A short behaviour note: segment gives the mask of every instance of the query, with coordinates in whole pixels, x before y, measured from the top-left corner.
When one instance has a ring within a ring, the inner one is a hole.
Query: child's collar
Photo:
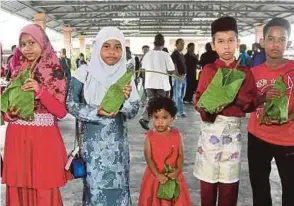
[[[215,62],[216,65],[220,68],[235,68],[235,67],[237,63],[236,59],[234,59],[234,60],[230,65],[226,65],[226,64],[223,60],[219,59],[218,58]]]

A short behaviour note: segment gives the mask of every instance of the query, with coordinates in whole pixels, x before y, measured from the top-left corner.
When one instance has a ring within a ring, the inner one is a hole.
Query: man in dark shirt
[[[184,98],[184,102],[191,103],[193,103],[193,96],[195,92],[197,86],[196,73],[196,69],[199,62],[198,60],[198,56],[194,53],[195,49],[195,44],[193,43],[189,43],[187,47],[187,54],[186,52],[185,57],[187,72],[186,78],[187,80],[187,85],[186,94]]]
[[[186,90],[186,67],[185,58],[182,52],[184,48],[184,40],[182,39],[177,39],[176,42],[176,48],[174,52],[172,53],[171,57],[175,65],[176,74],[180,76],[182,78],[180,79],[174,78],[173,81],[173,99],[178,109],[177,117],[186,117],[184,110],[183,98],[184,98]]]
[[[76,59],[76,64],[77,70],[80,66],[84,65],[87,65],[87,62],[85,61],[85,57],[83,53],[80,53],[79,57],[80,58]]]
[[[252,59],[252,63],[251,67],[254,67],[264,63],[266,59],[266,57],[265,53],[264,48],[263,48],[259,45],[261,44],[255,43],[252,45],[253,55]]]
[[[16,45],[13,45],[11,48],[11,54],[7,59],[7,73],[5,74],[8,81],[11,77],[11,72],[10,63],[9,65],[10,60],[13,56],[16,49]]]
[[[66,50],[64,47],[61,51],[61,55],[59,60],[62,67],[64,71],[64,73],[67,79],[67,87],[68,89],[69,85],[71,78],[71,61],[68,57],[67,59]]]
[[[16,45],[13,45],[11,48],[11,54],[7,59],[7,64],[8,64],[10,60],[13,56],[16,49]]]
[[[211,42],[207,43],[205,47],[206,51],[206,52],[202,54],[200,60],[200,64],[202,68],[202,69],[206,66],[204,65],[210,64],[215,62],[218,57],[218,56],[216,52],[212,50],[211,43],[209,43]]]

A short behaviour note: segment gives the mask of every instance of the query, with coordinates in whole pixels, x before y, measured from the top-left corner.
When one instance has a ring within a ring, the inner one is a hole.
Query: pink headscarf
[[[20,40],[22,34],[25,33],[31,35],[40,45],[42,50],[40,59],[36,65],[34,71],[34,79],[37,80],[41,88],[45,89],[48,91],[57,99],[62,103],[66,102],[65,101],[66,81],[65,82],[64,72],[59,62],[59,60],[45,32],[39,25],[35,24],[31,24],[26,26],[21,30],[20,35]],[[10,62],[10,66],[12,74],[12,77],[16,77],[19,73],[33,65],[28,61],[21,52],[20,48],[18,46]]]

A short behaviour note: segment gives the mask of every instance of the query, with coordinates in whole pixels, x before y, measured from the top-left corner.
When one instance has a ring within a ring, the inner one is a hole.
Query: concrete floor
[[[187,106],[186,110],[188,117],[183,119],[177,119],[175,122],[175,126],[179,128],[184,138],[185,159],[184,172],[186,178],[193,204],[196,206],[200,205],[200,198],[199,181],[193,177],[192,173],[195,156],[195,150],[199,133],[200,118],[192,106]],[[130,183],[133,205],[137,205],[141,181],[145,166],[145,162],[143,154],[143,142],[144,132],[141,128],[138,122],[139,114],[136,119],[129,121],[129,137],[131,157],[131,170]],[[242,127],[243,133],[243,143],[242,166],[238,206],[252,206],[252,197],[250,184],[248,175],[247,154],[246,150],[247,146],[247,139],[246,127],[248,119],[244,118]],[[81,206],[82,188],[81,180],[73,180],[66,185],[66,187],[62,188],[62,195],[65,206]],[[59,121],[61,131],[68,151],[72,150],[74,138],[74,118],[69,115],[63,120]],[[277,170],[274,161],[272,164],[271,182],[273,203],[274,206],[281,206],[281,186]],[[1,205],[5,205],[5,187],[3,184],[1,187],[2,192],[1,197]]]

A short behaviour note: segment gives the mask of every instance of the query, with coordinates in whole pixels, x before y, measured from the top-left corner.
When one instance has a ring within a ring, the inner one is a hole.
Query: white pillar
[[[39,25],[45,30],[46,30],[46,14],[44,13],[36,13],[34,16],[34,22]]]
[[[255,32],[256,36],[255,41],[256,43],[260,43],[260,39],[264,38],[263,37],[263,31],[264,25],[260,25],[262,26],[256,26],[255,28]]]
[[[70,58],[71,54],[71,37],[72,29],[69,27],[65,27],[63,28],[64,38],[64,47],[66,50],[67,57]]]

